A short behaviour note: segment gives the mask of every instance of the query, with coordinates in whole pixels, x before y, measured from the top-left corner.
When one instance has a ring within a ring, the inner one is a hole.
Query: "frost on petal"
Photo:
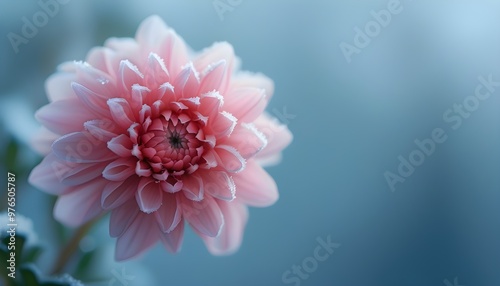
[[[152,216],[144,213],[139,212],[131,223],[126,229],[123,234],[118,237],[116,246],[115,257],[116,260],[121,261],[135,257],[154,245],[159,239],[159,229]]]
[[[215,149],[216,155],[217,153],[218,164],[222,167],[227,171],[232,173],[236,173],[241,171],[245,168],[246,162],[245,160],[234,147],[226,145],[218,145]]]
[[[155,53],[150,53],[148,59],[148,72],[146,75],[146,83],[151,87],[155,86],[159,86],[164,83],[169,82],[170,76],[163,59],[159,55]]]
[[[68,133],[82,131],[85,122],[90,120],[95,119],[96,115],[91,113],[83,106],[82,106],[77,98],[71,98],[53,102],[39,109],[35,115],[36,119],[48,129],[58,134],[66,134]]]
[[[98,179],[75,187],[72,191],[59,197],[54,208],[54,215],[57,220],[66,225],[72,227],[76,227],[81,225],[100,215],[103,211],[100,202],[102,190],[108,181],[103,179]]]
[[[223,60],[225,64],[225,71],[223,74],[222,79],[219,85],[218,91],[222,94],[226,92],[233,70],[235,59],[234,51],[232,46],[226,42],[218,42],[220,43],[215,43],[210,47],[202,51],[198,57],[194,61],[194,65],[197,70],[204,71],[208,66],[215,65]]]
[[[162,199],[163,193],[161,189],[159,184],[150,178],[142,178],[139,183],[136,195],[136,199],[138,204],[141,211],[148,214],[153,212],[159,209],[162,203]]]
[[[282,124],[276,119],[265,113],[264,112],[254,123],[257,129],[264,134],[267,139],[268,143],[264,149],[256,155],[256,159],[263,165],[272,165],[278,163],[280,158],[280,152],[290,144],[293,139],[293,135],[287,127],[287,126]]]
[[[219,234],[224,224],[224,220],[223,215],[215,199],[210,196],[206,196],[201,202],[196,202],[181,196],[182,212],[183,216],[189,223],[193,228],[201,233],[210,237],[215,237]]]
[[[203,94],[214,90],[218,90],[223,82],[225,77],[226,69],[226,60],[221,60],[217,62],[207,66],[203,71],[201,77],[201,81],[199,89],[198,94]]]
[[[225,111],[218,114],[213,118],[211,118],[210,123],[211,130],[217,138],[223,138],[223,137],[231,135],[233,131],[237,124],[237,120],[233,115]]]
[[[124,92],[131,92],[134,84],[142,84],[144,76],[135,65],[128,60],[124,60],[120,62],[120,67],[118,72],[118,76],[119,76],[118,80]]]
[[[218,204],[224,216],[224,225],[219,236],[215,237],[209,237],[202,234],[202,238],[209,251],[214,255],[229,255],[238,250],[242,242],[244,230],[248,217],[248,211],[246,206],[242,204],[234,202],[229,203],[224,201],[218,201]]]
[[[279,196],[276,184],[273,178],[253,160],[249,160],[244,171],[233,175],[233,179],[236,185],[237,192],[236,193],[237,199],[248,205],[258,207],[266,207],[275,203]]]
[[[115,94],[117,90],[115,83],[115,79],[108,74],[94,67],[87,62],[83,62],[74,62],[75,71],[77,76],[75,82],[90,89],[95,93],[103,97],[104,99],[109,98]]]
[[[192,63],[188,63],[183,67],[181,71],[175,79],[174,81],[175,93],[176,99],[185,98],[189,98],[194,97],[198,95],[197,90],[198,92],[200,82],[198,72],[193,66]]]
[[[243,123],[238,125],[233,132],[230,137],[220,140],[220,144],[228,145],[236,148],[243,158],[248,159],[256,155],[267,146],[267,139],[263,133],[261,132],[252,124]]]

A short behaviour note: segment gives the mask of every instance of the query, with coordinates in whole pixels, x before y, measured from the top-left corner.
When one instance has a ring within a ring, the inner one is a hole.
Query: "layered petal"
[[[129,259],[138,255],[154,245],[159,239],[160,234],[157,225],[151,223],[152,215],[139,212],[134,219],[126,229],[123,234],[118,237],[116,245],[115,259],[119,261]]]
[[[233,253],[238,250],[242,242],[244,229],[248,218],[248,212],[247,207],[242,204],[235,202],[231,203],[223,201],[218,201],[218,205],[222,212],[224,217],[224,225],[219,236],[215,237],[209,237],[202,234],[201,236],[210,253],[217,255],[228,255]]]
[[[239,200],[248,205],[258,207],[266,207],[275,203],[279,197],[276,184],[272,177],[253,160],[249,160],[246,169],[239,173],[232,175],[237,188],[237,196]]]

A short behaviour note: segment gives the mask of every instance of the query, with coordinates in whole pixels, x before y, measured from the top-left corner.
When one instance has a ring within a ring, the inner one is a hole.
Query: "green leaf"
[[[35,270],[30,267],[22,267],[20,270],[21,276],[23,281],[23,285],[28,286],[40,286],[38,282],[37,273],[36,275]]]
[[[34,246],[25,251],[25,253],[23,256],[23,261],[30,263],[32,263],[36,261],[39,257],[43,251],[43,248],[38,246]]]

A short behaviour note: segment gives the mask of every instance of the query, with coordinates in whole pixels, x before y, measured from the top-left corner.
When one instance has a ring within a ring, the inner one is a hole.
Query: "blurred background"
[[[150,14],[158,14],[195,50],[200,50],[216,41],[228,41],[233,45],[244,70],[263,72],[275,81],[276,91],[268,110],[293,132],[295,141],[285,150],[282,164],[268,169],[280,188],[280,199],[273,207],[252,210],[241,249],[233,256],[217,257],[210,255],[199,238],[188,229],[181,253],[172,256],[159,244],[140,258],[126,263],[113,262],[114,240],[107,235],[107,222],[102,223],[80,244],[81,251],[96,254],[88,258],[87,277],[98,277],[91,285],[237,285],[450,286],[455,285],[478,286],[500,285],[500,90],[478,103],[457,128],[443,119],[444,112],[474,95],[480,76],[500,81],[500,3],[496,1],[353,0],[323,1],[274,0],[104,1],[60,0],[58,11],[26,42],[12,45],[9,32],[22,36],[23,16],[30,20],[42,9],[37,1],[0,1],[0,110],[2,173],[15,172],[17,177],[17,211],[32,220],[39,240],[47,250],[37,265],[43,272],[49,270],[60,244],[61,230],[52,217],[53,198],[29,186],[25,181],[29,172],[41,159],[26,145],[38,126],[32,114],[47,101],[43,82],[64,61],[85,59],[87,52],[110,37],[133,37],[140,22]],[[407,159],[418,148],[413,141],[428,139],[435,128],[443,129],[447,137],[410,176],[395,183],[393,192],[384,174],[389,171],[398,176],[399,156]],[[315,260],[314,252],[321,239],[341,244],[323,261]],[[376,19],[381,10],[391,11],[391,18]],[[2,210],[5,206],[5,189],[1,187]],[[302,274],[293,273],[298,265]]]

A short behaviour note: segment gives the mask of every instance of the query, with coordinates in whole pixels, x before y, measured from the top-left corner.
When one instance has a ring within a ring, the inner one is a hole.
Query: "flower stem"
[[[78,228],[63,249],[61,250],[51,273],[53,275],[60,274],[70,259],[78,248],[79,244],[81,240],[87,233],[98,219],[97,218],[86,223]]]

